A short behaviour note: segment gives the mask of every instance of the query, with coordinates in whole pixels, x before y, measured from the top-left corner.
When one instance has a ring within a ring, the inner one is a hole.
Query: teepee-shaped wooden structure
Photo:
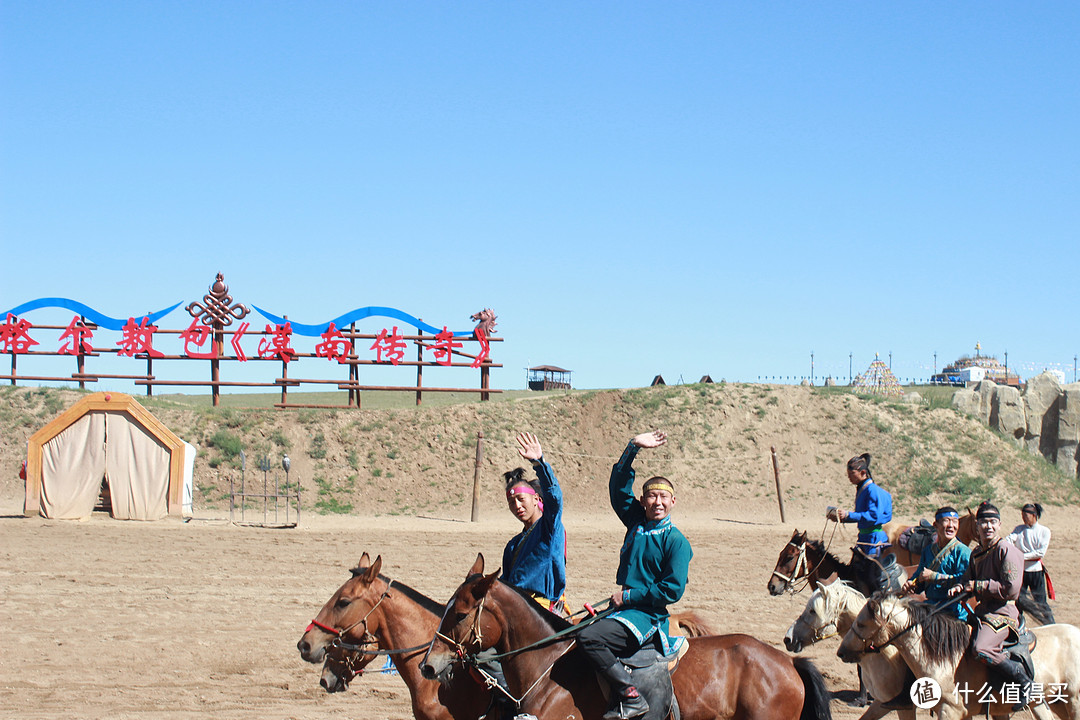
[[[875,355],[875,359],[866,371],[855,378],[853,384],[853,390],[858,393],[881,395],[887,397],[896,397],[903,394],[900,384],[888,366]]]

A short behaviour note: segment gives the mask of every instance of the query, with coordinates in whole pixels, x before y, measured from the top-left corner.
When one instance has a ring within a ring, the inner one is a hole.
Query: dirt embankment
[[[847,505],[851,494],[843,466],[848,456],[870,451],[876,480],[893,493],[898,518],[922,516],[944,502],[965,506],[988,496],[1005,505],[1036,497],[1046,504],[1075,502],[1080,495],[1077,482],[978,423],[947,408],[871,400],[836,390],[748,384],[713,384],[554,395],[440,407],[356,411],[195,409],[152,399],[146,405],[176,433],[198,447],[195,500],[198,511],[211,515],[227,512],[229,480],[241,481],[239,451],[247,455],[247,483],[262,484],[256,458],[271,457],[270,484],[285,482],[279,459],[286,452],[292,460],[291,481],[299,482],[305,512],[469,518],[478,434],[482,430],[481,510],[499,512],[501,472],[520,464],[512,437],[521,429],[536,433],[565,490],[569,509],[586,514],[606,508],[606,480],[611,465],[631,435],[649,428],[664,428],[672,439],[666,447],[642,457],[638,472],[663,474],[675,480],[683,507],[707,507],[725,517],[778,517],[770,447],[776,448],[787,513],[818,516],[826,505]],[[27,437],[77,399],[76,391],[5,387],[0,398],[0,499],[21,498],[22,484],[17,476]]]

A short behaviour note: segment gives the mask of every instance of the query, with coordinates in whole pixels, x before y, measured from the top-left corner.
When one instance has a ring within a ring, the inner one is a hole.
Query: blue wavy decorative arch
[[[291,323],[291,328],[294,334],[313,337],[320,337],[332,322],[339,330],[357,320],[372,317],[386,317],[398,320],[409,324],[421,331],[433,334],[439,333],[443,330],[423,322],[407,313],[393,308],[381,306],[369,306],[355,309],[338,317],[320,324],[305,324],[273,314],[257,306],[252,306],[266,319],[278,325],[283,325],[287,322]],[[456,337],[471,336],[474,330],[470,329],[465,331],[456,331],[452,333]]]
[[[10,314],[17,316],[29,311],[46,308],[63,308],[71,310],[88,319],[99,326],[110,330],[121,331],[129,318],[148,318],[148,324],[155,324],[158,320],[174,310],[183,303],[178,302],[172,306],[154,313],[146,314],[134,314],[121,318],[114,318],[104,314],[82,303],[66,298],[40,298],[19,305],[3,313],[2,318]]]

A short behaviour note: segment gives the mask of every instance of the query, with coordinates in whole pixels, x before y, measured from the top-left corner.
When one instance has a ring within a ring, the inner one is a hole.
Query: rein
[[[810,582],[810,577],[825,560],[828,556],[829,550],[839,524],[838,521],[834,526],[828,544],[824,546],[821,560],[814,567],[810,567],[806,548],[810,541],[806,539],[798,546],[792,540],[786,544],[796,548],[798,554],[795,566],[790,577],[774,569],[772,576],[777,577],[785,582],[784,589],[794,594],[801,592]],[[805,578],[807,582],[797,588],[793,587],[794,583]],[[825,533],[825,528],[823,528],[822,537]],[[826,527],[829,522],[827,518]]]
[[[551,671],[555,664],[575,646],[576,640],[569,643],[537,677],[519,698],[515,698],[496,678],[484,669],[483,665],[515,656],[525,652],[549,646],[567,636],[575,634],[589,625],[615,612],[618,608],[609,604],[608,608],[599,612],[592,611],[592,607],[587,605],[586,612],[591,612],[591,617],[528,645],[503,653],[485,656],[482,661],[478,660],[478,653],[468,653],[465,646],[475,644],[479,648],[482,644],[482,637],[480,627],[480,619],[487,596],[485,595],[476,608],[469,637],[463,642],[459,642],[437,631],[435,636],[453,647],[460,661],[466,664],[483,678],[485,685],[490,689],[496,689],[518,705],[519,709],[525,699]]]
[[[868,653],[877,653],[892,644],[927,619],[938,614],[955,603],[960,602],[968,598],[972,593],[961,593],[955,598],[947,600],[940,604],[933,607],[925,619],[919,621],[913,622],[908,626],[899,631],[880,645],[874,646],[873,644],[867,645],[867,638],[863,638],[856,630],[855,626],[852,626],[851,632],[864,643],[864,651]],[[891,619],[892,615],[890,614],[881,625],[883,625]]]

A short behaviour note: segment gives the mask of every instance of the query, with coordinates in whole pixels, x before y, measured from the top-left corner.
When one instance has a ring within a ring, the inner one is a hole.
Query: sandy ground
[[[189,522],[121,523],[98,513],[86,523],[22,517],[20,499],[0,500],[0,718],[357,718],[364,720],[411,718],[407,689],[397,676],[368,674],[343,693],[329,696],[318,685],[320,667],[303,663],[294,645],[307,624],[364,552],[383,555],[383,573],[440,600],[448,597],[480,551],[496,566],[504,543],[518,528],[512,517],[492,516],[475,523],[425,518],[306,517],[298,529],[278,530],[233,526],[221,517],[198,517]],[[674,518],[695,546],[690,585],[680,608],[698,611],[723,632],[747,632],[783,649],[783,632],[801,610],[808,594],[771,598],[764,587],[780,550],[796,526],[821,533],[821,518],[740,520],[735,507],[703,514],[678,508]],[[570,594],[576,605],[610,595],[622,532],[613,517],[568,517]],[[1069,562],[1080,550],[1076,508],[1053,508],[1048,523],[1055,533],[1049,560],[1060,599],[1053,605],[1059,621],[1080,623],[1080,576]],[[837,661],[835,638],[805,652],[820,667],[832,692],[851,691],[857,686],[854,669]],[[861,713],[834,699],[834,718],[855,718]],[[848,547],[854,537],[847,531],[833,546]]]

